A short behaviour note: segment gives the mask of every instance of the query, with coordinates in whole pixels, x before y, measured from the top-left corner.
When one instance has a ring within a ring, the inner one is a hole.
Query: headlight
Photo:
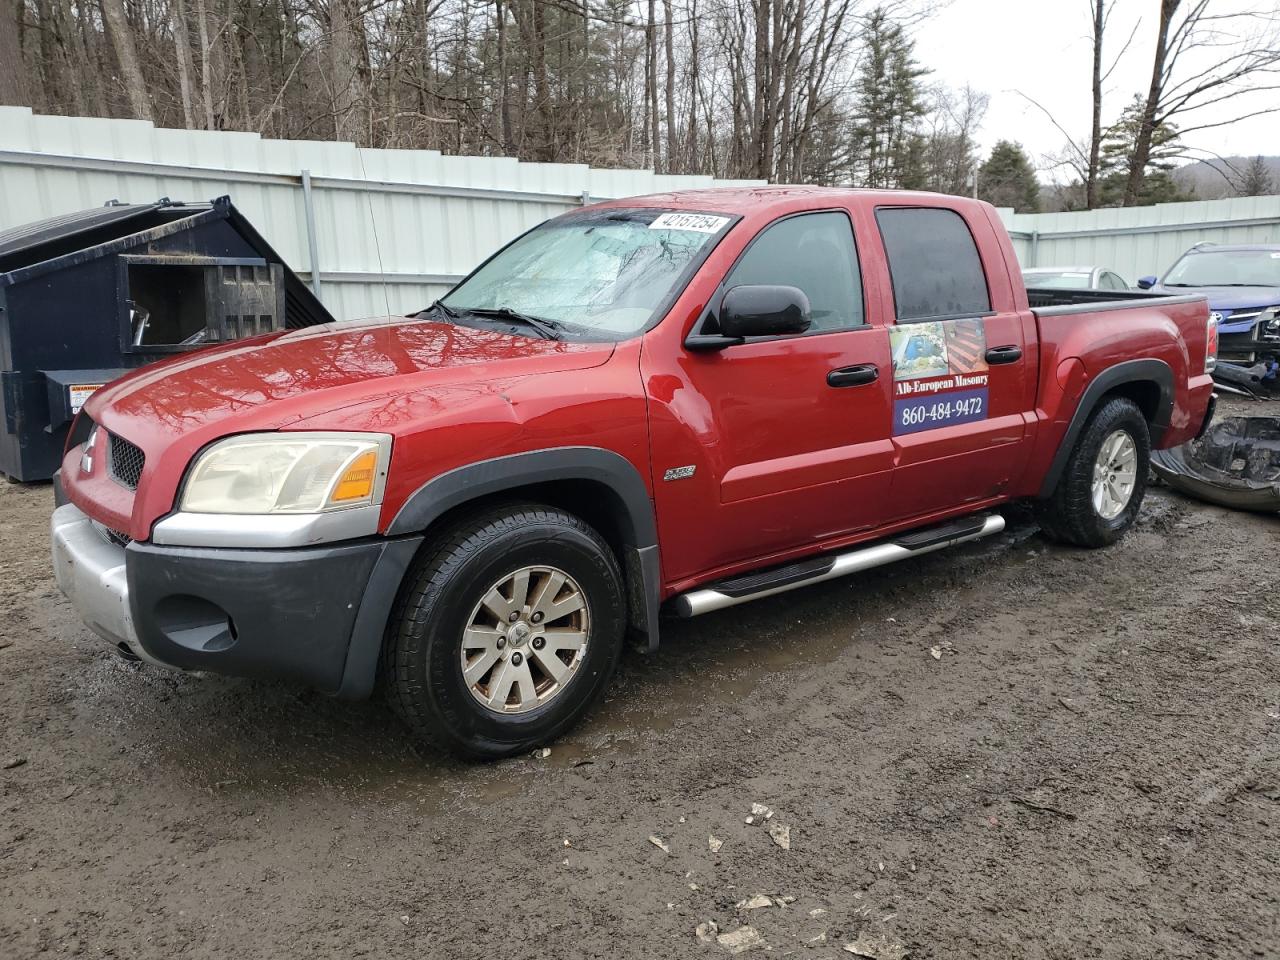
[[[386,434],[298,433],[252,434],[229,438],[212,445],[197,458],[182,491],[180,510],[191,513],[238,514],[313,514],[381,503],[392,438]]]

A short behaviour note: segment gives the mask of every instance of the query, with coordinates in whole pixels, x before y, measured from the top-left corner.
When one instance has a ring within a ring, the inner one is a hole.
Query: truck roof
[[[803,199],[827,197],[836,202],[851,197],[868,198],[898,205],[916,199],[936,200],[944,195],[930,192],[793,185],[761,185],[757,186],[726,187],[680,190],[606,201],[598,206],[630,207],[650,206],[734,214],[759,213],[773,207],[782,207]],[[946,199],[960,205],[976,203],[969,198],[946,195]]]

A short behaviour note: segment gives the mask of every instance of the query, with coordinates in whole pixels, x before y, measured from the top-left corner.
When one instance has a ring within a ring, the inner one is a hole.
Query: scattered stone
[[[816,908],[811,910],[810,910],[808,914],[810,918],[817,918],[823,916],[827,913],[827,910],[823,908]]]
[[[929,651],[932,658],[939,661],[942,657],[942,649],[937,646],[932,646]]]
[[[739,901],[736,905],[736,909],[741,910],[752,910],[774,906],[774,901],[771,897],[761,894],[757,894],[749,898]]]
[[[410,917],[407,915],[401,915],[399,919],[404,925],[408,925],[410,922]]]
[[[770,819],[773,815],[773,811],[767,806],[763,804],[753,802],[751,808],[751,813],[753,817],[762,817],[766,820]]]
[[[711,920],[699,924],[695,930],[695,936],[700,942],[709,943],[715,941],[718,933],[718,926],[715,921]]]
[[[70,799],[78,791],[79,787],[78,785],[71,787],[68,791],[64,792],[61,798],[64,801]]]
[[[754,820],[755,820],[754,816],[747,816],[744,820],[744,824],[750,825],[754,824]]]
[[[763,946],[763,940],[759,933],[752,926],[743,926],[736,930],[721,934],[716,937],[717,943],[732,954],[738,954],[759,946]]]
[[[12,646],[12,641],[4,640],[0,640],[0,650],[2,650]]]
[[[718,853],[723,845],[724,841],[722,839],[718,838],[713,835],[708,835],[708,844],[710,852],[714,853]]]
[[[692,882],[688,884],[688,888],[692,891],[698,892],[699,888],[697,884]]]
[[[551,755],[551,748],[548,747],[544,747],[534,751],[533,756],[539,759],[548,759]]]
[[[27,758],[20,756],[15,756],[4,761],[3,766],[4,770],[13,769],[23,766],[27,763]]]
[[[768,826],[769,835],[778,846],[785,850],[789,850],[790,846],[790,833],[789,826],[776,822],[770,822]]]
[[[563,841],[563,846],[566,847],[570,847],[571,843],[570,839],[566,838]]]
[[[826,932],[824,931],[817,935],[804,941],[810,944],[818,943],[822,943],[826,941]]]
[[[651,834],[648,838],[649,842],[666,853],[670,853],[669,845],[657,836]]]
[[[682,824],[686,823],[686,817],[682,815],[678,819],[678,823]]]
[[[570,862],[568,858],[567,858],[562,861],[562,865],[566,867],[570,865]]]
[[[902,945],[893,942],[883,935],[864,932],[854,941],[843,946],[844,951],[869,960],[903,960],[907,955],[907,951]]]
[[[1266,716],[1271,719],[1280,720],[1280,709],[1266,710]]]

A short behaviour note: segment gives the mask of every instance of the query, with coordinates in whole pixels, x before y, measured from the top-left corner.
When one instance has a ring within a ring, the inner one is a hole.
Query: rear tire
[[[1037,516],[1042,530],[1050,539],[1080,547],[1097,548],[1117,542],[1135,521],[1145,495],[1150,461],[1150,435],[1146,419],[1133,401],[1123,397],[1113,397],[1104,401],[1092,415],[1073,447],[1062,475],[1051,497],[1037,505]]]
[[[391,706],[419,737],[457,756],[490,760],[516,754],[558,737],[576,723],[605,689],[618,662],[625,634],[626,604],[621,573],[611,549],[591,527],[569,513],[537,504],[505,505],[461,521],[424,549],[409,573],[389,625],[384,658],[384,680]]]

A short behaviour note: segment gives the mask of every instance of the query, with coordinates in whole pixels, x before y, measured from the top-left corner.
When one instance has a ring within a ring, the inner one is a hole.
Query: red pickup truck
[[[1015,499],[1035,500],[1047,536],[1087,548],[1113,543],[1134,521],[1144,494],[1150,449],[1189,441],[1210,419],[1216,335],[1203,297],[1145,295],[1073,304],[1074,291],[1024,291],[1013,248],[992,206],[977,201],[918,193],[772,187],[682,192],[593,205],[539,225],[504,248],[418,316],[329,324],[204,350],[136,371],[92,395],[75,425],[58,478],[52,533],[57,580],[87,624],[127,656],[175,668],[297,680],[343,697],[367,697],[378,683],[414,732],[464,756],[495,757],[530,748],[570,728],[607,685],[628,634],[653,650],[662,612],[689,617],[995,533],[1004,526],[997,508]]]

